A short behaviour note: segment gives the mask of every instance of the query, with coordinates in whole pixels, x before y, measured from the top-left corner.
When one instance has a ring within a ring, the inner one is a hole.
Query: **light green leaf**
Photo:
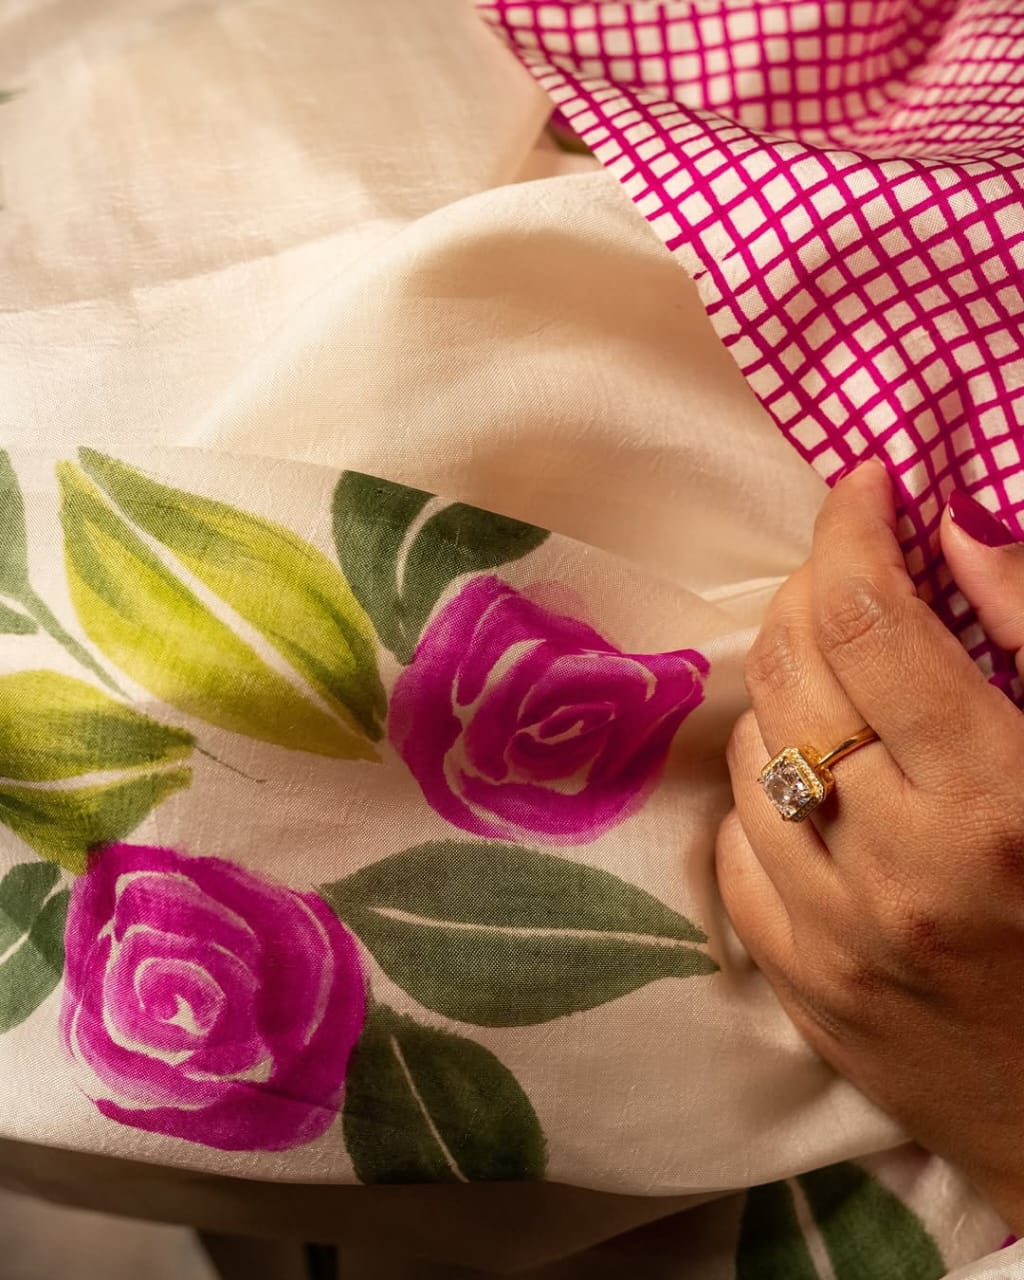
[[[27,549],[24,504],[18,483],[7,452],[0,449],[0,593],[18,599],[28,591]]]
[[[107,503],[94,483],[79,469],[67,463],[58,465],[69,587],[78,618],[94,643],[113,661],[152,693],[187,713],[238,733],[290,748],[338,758],[373,760],[377,758],[361,726],[331,714],[267,663],[159,559],[127,521]],[[255,572],[249,580],[253,593],[266,589]]]
[[[36,863],[13,867],[0,882],[0,989],[0,1033],[7,1032],[24,1021],[56,988],[64,968],[63,936],[69,898],[67,889],[51,894],[57,882],[56,868]]]
[[[358,935],[390,978],[423,1005],[454,1019],[485,1026],[533,1025],[608,1002],[657,979],[708,974],[718,970],[714,960],[690,944],[708,941],[700,930],[651,895],[609,873],[571,861],[509,845],[448,841],[428,844],[392,855],[320,891],[341,919]]]
[[[792,1191],[786,1182],[780,1181],[749,1189],[746,1196],[735,1262],[736,1280],[819,1280],[818,1272],[810,1254],[799,1223]]]
[[[36,670],[0,676],[0,777],[23,782],[56,781],[98,771],[168,763],[186,756],[195,745],[193,736],[185,730],[160,724],[82,681],[50,671]]]
[[[387,702],[377,669],[376,645],[371,624],[338,568],[325,555],[285,527],[242,510],[153,481],[138,470],[92,450],[79,450],[83,467],[131,521],[169,549],[202,582],[265,637],[313,685],[343,722],[374,740],[379,739]]]
[[[937,1244],[914,1212],[878,1180],[854,1163],[844,1162],[801,1175],[798,1180],[804,1192],[829,1255],[836,1280],[877,1280],[881,1277],[897,1277],[901,1280],[937,1280],[948,1273]]]
[[[371,618],[382,641],[403,664],[411,661],[420,635],[444,589],[457,577],[497,567],[522,557],[540,546],[549,534],[540,528],[460,503],[440,506],[424,518],[425,509],[432,498],[428,493],[354,472],[344,473],[334,496],[334,534],[339,560],[355,594]]]
[[[29,787],[0,783],[0,824],[6,825],[44,857],[59,863],[73,873],[80,874],[86,870],[89,850],[124,838],[158,805],[175,792],[187,787],[191,781],[191,769],[180,768],[124,776],[108,783],[66,788]]]
[[[381,1005],[372,1008],[347,1076],[343,1116],[344,1138],[358,1178],[364,1183],[399,1183],[542,1179],[545,1167],[545,1139],[533,1108],[515,1077],[490,1051],[468,1039],[424,1026]]]
[[[157,722],[82,681],[55,672],[29,671],[0,676],[0,824],[8,826],[41,854],[76,872],[84,871],[89,848],[125,837],[165,797],[189,784],[191,772],[178,764],[194,749],[194,738],[186,731]]]
[[[0,601],[0,634],[34,634],[38,629],[36,623],[26,615],[11,609]]]

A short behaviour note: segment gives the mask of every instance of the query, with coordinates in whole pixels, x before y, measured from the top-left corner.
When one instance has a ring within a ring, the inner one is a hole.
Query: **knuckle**
[[[850,951],[830,957],[827,967],[823,964],[805,973],[801,991],[802,1002],[815,1023],[835,1039],[844,1039],[851,1029],[863,1024],[874,1002],[868,998],[878,995],[884,983],[879,968],[855,952]]]
[[[822,652],[829,658],[841,656],[845,652],[875,642],[887,632],[890,616],[883,592],[878,582],[868,576],[851,580],[825,604],[816,621],[816,636]]]
[[[888,940],[902,966],[912,972],[926,972],[943,967],[956,953],[955,927],[944,911],[934,906],[920,896],[908,893],[890,909],[884,928]]]
[[[894,868],[880,876],[873,913],[878,929],[881,951],[895,972],[913,975],[936,973],[955,961],[959,948],[960,923],[957,912],[943,892],[944,880],[923,885]]]
[[[764,629],[752,646],[746,658],[744,676],[748,692],[753,696],[763,692],[771,692],[791,687],[801,682],[807,663],[800,658],[800,648],[793,625],[783,622],[775,622]]]
[[[1024,867],[1024,813],[1020,813],[1020,804],[1003,807],[989,794],[978,801],[973,820],[978,829],[976,842],[972,842],[975,849],[979,847],[987,851],[994,883],[1009,890],[1015,899],[1022,895],[1022,875]]]
[[[858,949],[848,951],[837,964],[831,987],[830,1005],[835,1016],[847,1023],[862,1023],[868,1019],[875,1003],[891,985],[886,966],[879,962],[879,958]]]

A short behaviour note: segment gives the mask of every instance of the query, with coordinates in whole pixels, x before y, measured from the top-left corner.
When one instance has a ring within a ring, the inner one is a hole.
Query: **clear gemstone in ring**
[[[826,797],[831,789],[832,779],[828,770],[819,770],[817,766],[817,754],[808,748],[789,747],[783,750],[765,765],[760,774],[760,783],[783,820],[798,822],[803,821]]]

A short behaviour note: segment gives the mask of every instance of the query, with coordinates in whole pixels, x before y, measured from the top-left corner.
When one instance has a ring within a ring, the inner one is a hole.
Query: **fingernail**
[[[1000,547],[1015,544],[1019,540],[1003,524],[975,499],[962,490],[954,490],[951,494],[948,503],[949,514],[954,524],[974,540],[988,547]]]

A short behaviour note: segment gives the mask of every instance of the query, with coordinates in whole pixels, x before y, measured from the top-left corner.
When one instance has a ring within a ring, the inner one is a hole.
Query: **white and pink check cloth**
[[[485,0],[480,6],[557,105],[562,119],[614,175],[696,283],[713,325],[753,389],[793,446],[830,483],[856,460],[882,455],[899,482],[905,555],[919,587],[995,682],[1020,697],[1011,659],[989,643],[937,553],[937,531],[945,499],[954,487],[965,489],[1017,531],[1024,531],[1024,4],[1010,0],[673,0],[666,3],[572,3],[565,0]]]

